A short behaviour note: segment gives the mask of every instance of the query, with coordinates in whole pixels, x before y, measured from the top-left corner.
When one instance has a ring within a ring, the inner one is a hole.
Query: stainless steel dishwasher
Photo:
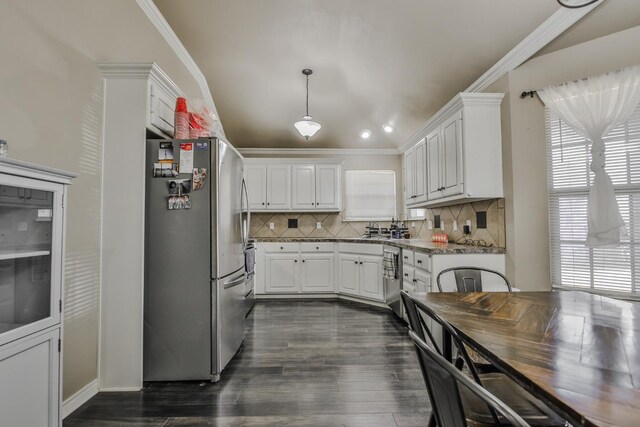
[[[389,306],[396,315],[402,318],[403,314],[401,297],[400,293],[402,281],[402,249],[385,245],[383,252],[383,279],[385,299],[386,304]]]

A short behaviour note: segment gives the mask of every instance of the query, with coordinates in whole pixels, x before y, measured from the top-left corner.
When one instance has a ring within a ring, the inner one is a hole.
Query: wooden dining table
[[[546,292],[428,293],[418,295],[418,304],[428,306],[452,325],[466,343],[494,365],[552,408],[574,425],[595,426],[640,426],[640,304],[577,291]]]

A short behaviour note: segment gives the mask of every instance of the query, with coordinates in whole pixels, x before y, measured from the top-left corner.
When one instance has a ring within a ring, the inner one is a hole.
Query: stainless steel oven
[[[253,241],[249,240],[245,252],[245,269],[246,273],[245,290],[245,317],[247,316],[254,306],[255,302],[254,294],[255,270],[256,256],[255,258],[256,249]]]

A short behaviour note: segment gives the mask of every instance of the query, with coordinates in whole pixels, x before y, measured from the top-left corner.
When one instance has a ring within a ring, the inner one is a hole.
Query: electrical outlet
[[[274,228],[274,223],[272,222],[269,223],[269,228],[270,230],[274,230],[275,226]]]
[[[466,221],[465,225],[469,227],[471,227],[471,220],[466,220]]]
[[[454,220],[453,223],[453,231],[457,231],[458,229],[458,224],[457,220]]]
[[[322,226],[321,222],[317,222],[316,225],[316,227],[318,230],[322,228]]]
[[[434,221],[430,220],[428,222],[428,229],[431,230],[433,229],[433,222]]]
[[[410,224],[411,228],[415,228],[416,224],[415,226],[415,222],[411,222]]]
[[[445,229],[445,225],[444,220],[441,219],[440,222],[440,229],[443,230]]]

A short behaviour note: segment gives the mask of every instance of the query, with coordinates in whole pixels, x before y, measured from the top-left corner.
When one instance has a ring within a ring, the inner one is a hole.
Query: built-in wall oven
[[[245,317],[248,315],[254,306],[255,302],[255,294],[254,285],[255,279],[256,249],[253,241],[249,239],[245,252],[245,268],[246,272],[245,291]]]

